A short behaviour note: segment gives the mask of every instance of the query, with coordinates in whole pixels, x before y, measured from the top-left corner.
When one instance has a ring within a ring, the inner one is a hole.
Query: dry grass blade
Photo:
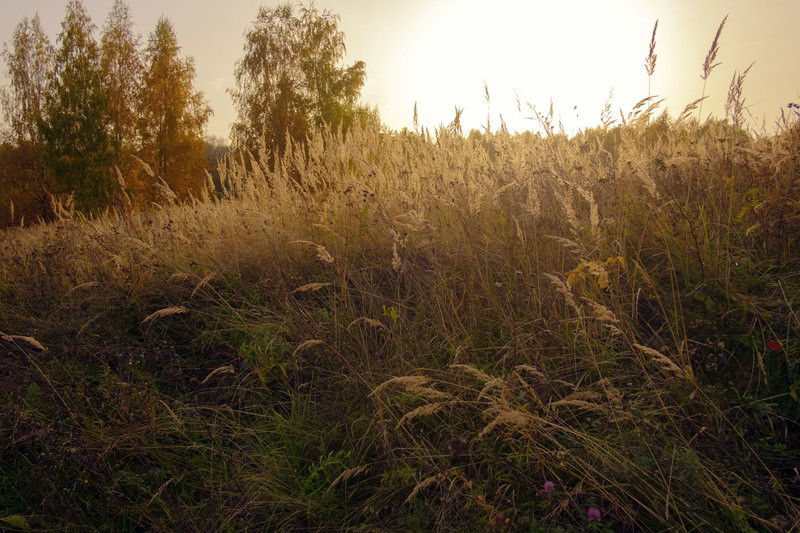
[[[666,101],[666,98],[661,98],[663,99],[656,100],[650,103],[647,107],[633,122],[636,123],[640,122],[645,123],[650,120],[650,119],[663,102]]]
[[[698,117],[702,119],[702,98],[704,100],[707,80],[714,68],[721,63],[715,63],[719,48],[719,38],[726,22],[728,16],[726,15],[723,19],[718,28],[709,50],[702,66],[703,67],[701,77],[703,81],[703,93],[702,91],[700,106],[698,112]]]
[[[59,221],[72,220],[76,215],[73,197],[72,193],[65,198],[56,198],[51,193],[48,197],[50,202],[50,206],[53,213]]]
[[[155,174],[150,165],[138,157],[132,154],[129,156],[140,164],[142,168],[149,177],[154,178]]]
[[[93,281],[91,282],[86,282],[78,285],[74,287],[65,293],[65,296],[68,296],[75,292],[79,291],[79,290],[92,288],[100,284],[99,282]]]
[[[0,342],[9,346],[10,347],[15,347],[25,352],[32,351],[45,353],[49,351],[48,349],[35,339],[27,336],[9,335],[0,332]]]
[[[584,246],[572,240],[562,236],[552,235],[547,235],[546,238],[557,242],[571,252],[576,259],[581,259],[587,256],[588,252]]]
[[[331,254],[327,250],[324,246],[317,246],[317,258],[321,261],[329,264],[335,262],[335,260]]]
[[[560,385],[569,389],[575,390],[578,386],[576,384],[566,381],[559,379],[551,379],[552,383]]]
[[[675,121],[676,125],[680,124],[689,118],[691,115],[691,113],[708,97],[704,96],[690,103],[685,106],[683,110],[680,114]]]
[[[347,327],[348,330],[355,324],[363,323],[378,329],[386,329],[386,327],[383,323],[378,320],[373,319],[366,317],[359,317],[352,321]]]
[[[180,419],[167,403],[162,400],[157,400],[164,406],[176,426],[181,426],[182,424]]]
[[[581,300],[587,303],[591,309],[596,319],[602,322],[615,323],[619,323],[619,319],[615,315],[612,310],[600,303],[582,296]]]
[[[657,55],[655,54],[656,38],[656,34],[658,25],[658,21],[657,19],[654,25],[650,43],[649,48],[649,53],[646,59],[645,65],[648,76],[651,77],[654,73],[656,65]]]
[[[125,198],[127,199],[127,193],[125,193],[125,189],[126,185],[123,175],[121,171],[117,165],[114,165],[115,175],[117,182],[120,186],[120,188],[123,193]]]
[[[200,383],[204,384],[212,378],[217,375],[222,374],[234,374],[236,369],[231,365],[225,365],[217,368],[207,375],[205,379]]]
[[[583,401],[590,400],[598,400],[604,397],[599,393],[591,391],[577,391],[561,399],[560,401],[583,400]]]
[[[163,483],[157,490],[150,499],[146,505],[145,508],[149,507],[155,500],[161,496],[164,491],[169,485],[175,481],[175,478],[171,478]]]
[[[500,187],[492,193],[491,198],[492,200],[496,201],[500,196],[503,192],[519,185],[517,182],[513,181]]]
[[[495,378],[476,368],[472,366],[463,364],[455,364],[450,366],[451,369],[461,371],[465,373],[469,374],[486,383],[494,382]]]
[[[411,492],[405,500],[406,504],[413,500],[421,491],[429,487],[437,484],[441,482],[445,477],[445,473],[441,473],[428,477],[424,479],[415,485]]]
[[[548,278],[552,283],[555,286],[556,292],[562,295],[567,303],[576,313],[580,314],[580,308],[576,302],[573,293],[565,283],[561,279],[554,275],[548,273],[544,273],[544,276]]]
[[[583,408],[584,409],[595,411],[607,411],[606,407],[603,406],[596,403],[575,399],[565,399],[553,402],[548,405],[552,408],[565,407],[567,406]]]
[[[211,272],[205,276],[196,286],[193,290],[191,294],[190,298],[194,297],[196,293],[209,283],[211,279],[215,277],[215,272]]]
[[[449,394],[429,387],[419,386],[410,386],[406,389],[410,392],[428,400],[435,401],[440,401],[450,399],[453,397]]]
[[[303,342],[296,347],[292,355],[295,356],[303,351],[316,346],[320,345],[324,343],[322,340],[316,339],[311,339]]]
[[[745,105],[746,100],[743,96],[743,84],[746,77],[754,63],[752,63],[743,71],[735,71],[729,87],[727,98],[725,105],[725,114],[735,126],[741,126],[744,112],[747,108]]]
[[[328,282],[324,283],[316,282],[306,284],[297,288],[292,291],[292,294],[300,292],[310,292],[317,291],[323,288],[333,285],[333,284]]]
[[[606,398],[605,396],[599,393],[591,391],[577,391],[559,400],[549,403],[549,408],[568,407],[577,407],[589,410],[598,411],[606,411],[607,407],[594,402],[597,400],[602,400]]]
[[[715,67],[721,63],[715,63],[719,48],[719,38],[729,15],[726,15],[723,19],[718,28],[709,50],[702,66],[704,71],[701,76],[702,80],[706,80]]]
[[[746,229],[745,234],[747,237],[751,237],[760,233],[762,229],[762,224],[757,222],[757,223],[751,226]]]
[[[401,258],[399,255],[397,248],[397,242],[393,242],[392,247],[392,262],[391,260],[392,267],[395,272],[403,272],[403,263]]]
[[[633,343],[633,346],[652,358],[656,362],[660,364],[664,369],[684,378],[689,378],[685,370],[679,366],[669,358],[660,352],[652,348],[635,343]]]
[[[657,99],[653,96],[649,96],[641,100],[636,104],[628,116],[627,122],[631,124],[646,123],[655,111],[666,99]]]
[[[645,104],[649,104],[654,98],[653,96],[649,96],[642,99],[636,103],[629,114],[629,119],[636,116],[641,113],[643,109],[646,109]]]
[[[418,387],[422,386],[430,381],[430,379],[424,376],[415,375],[413,376],[401,376],[389,379],[374,389],[369,396],[377,395],[380,392],[393,385],[400,385],[407,388],[412,387]]]
[[[477,397],[477,401],[481,400],[488,396],[490,392],[496,389],[502,393],[508,390],[508,386],[506,382],[502,379],[498,378],[494,378],[487,382]]]
[[[152,321],[156,319],[178,314],[186,313],[188,309],[182,306],[172,306],[167,308],[161,309],[147,316],[141,323],[144,324]]]
[[[514,368],[518,372],[521,370],[523,370],[537,378],[543,381],[547,381],[547,377],[540,371],[536,368],[532,366],[523,364],[524,365],[519,365]]]
[[[519,427],[524,427],[532,423],[534,419],[531,415],[517,410],[508,410],[499,413],[480,433],[478,437],[483,437],[492,431],[497,427],[501,425],[507,425]]]
[[[605,128],[611,127],[617,121],[612,116],[612,110],[613,88],[609,93],[607,97],[600,115],[601,125]]]
[[[171,283],[179,283],[185,281],[189,279],[189,274],[185,272],[176,272],[169,277],[168,281]]]
[[[344,471],[332,481],[330,485],[327,490],[329,492],[335,488],[340,484],[345,482],[352,478],[360,475],[367,472],[369,470],[369,466],[365,465],[362,465],[357,467],[351,468]]]
[[[290,242],[293,244],[302,244],[314,247],[316,249],[316,253],[317,257],[321,262],[330,264],[336,261],[328,251],[325,246],[317,244],[313,242],[304,240],[296,240]]]
[[[152,185],[161,195],[164,201],[165,201],[169,204],[177,202],[178,196],[175,192],[163,178],[156,176],[155,181]]]
[[[406,423],[418,417],[431,415],[437,413],[449,404],[451,402],[435,402],[420,406],[405,414],[396,425],[397,429]]]

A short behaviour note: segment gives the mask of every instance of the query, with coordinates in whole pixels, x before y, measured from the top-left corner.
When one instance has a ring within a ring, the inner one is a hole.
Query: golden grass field
[[[222,183],[190,203],[169,200],[144,212],[112,211],[90,220],[59,204],[59,221],[0,232],[0,520],[8,527],[66,531],[303,531],[792,531],[800,524],[799,436],[800,129],[795,108],[789,108],[772,134],[755,135],[733,120],[696,120],[697,102],[678,118],[661,113],[656,99],[646,99],[623,119],[568,137],[553,127],[553,115],[539,115],[543,133],[461,132],[458,120],[435,131],[392,132],[368,123],[345,134],[320,129],[303,146],[292,145],[271,169],[244,155],[232,155],[220,168]]]

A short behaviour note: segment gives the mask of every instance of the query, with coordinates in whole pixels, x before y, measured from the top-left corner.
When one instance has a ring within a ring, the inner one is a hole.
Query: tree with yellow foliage
[[[208,119],[212,112],[206,101],[202,92],[195,92],[193,84],[195,75],[194,61],[191,57],[183,58],[179,57],[180,49],[173,26],[167,18],[161,17],[149,38],[145,53],[145,69],[138,101],[138,130],[141,144],[138,156],[181,198],[202,193],[205,182],[206,158],[205,154],[204,133]],[[155,187],[148,187],[146,195],[156,194]],[[159,200],[157,194],[147,199]]]

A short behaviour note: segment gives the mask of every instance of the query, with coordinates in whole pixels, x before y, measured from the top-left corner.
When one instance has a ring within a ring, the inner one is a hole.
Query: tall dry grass
[[[374,124],[356,125],[347,135],[322,129],[266,167],[267,153],[232,155],[220,169],[222,188],[201,199],[85,220],[64,205],[55,224],[5,230],[0,238],[0,328],[4,353],[2,517],[25,520],[36,527],[75,528],[106,523],[117,529],[431,529],[782,530],[797,526],[797,488],[792,472],[797,446],[797,272],[799,127],[792,107],[774,135],[753,136],[737,121],[692,119],[696,101],[674,120],[659,111],[659,99],[648,96],[615,126],[611,122],[569,138],[554,129],[552,114],[540,115],[545,133],[462,132],[458,118],[435,131],[389,132]],[[742,101],[737,82],[732,101]]]

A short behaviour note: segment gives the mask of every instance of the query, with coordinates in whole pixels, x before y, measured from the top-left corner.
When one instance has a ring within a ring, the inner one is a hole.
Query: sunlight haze
[[[383,122],[393,129],[412,127],[413,107],[417,102],[420,123],[430,128],[452,121],[455,107],[463,109],[462,124],[465,131],[485,127],[488,112],[492,129],[500,127],[500,114],[511,131],[538,129],[527,103],[546,113],[552,98],[555,114],[568,133],[598,123],[601,110],[611,91],[614,116],[629,112],[636,102],[647,96],[648,80],[644,65],[654,21],[659,20],[656,49],[657,61],[650,92],[663,98],[673,117],[702,94],[701,66],[721,19],[730,15],[720,38],[719,66],[709,78],[703,112],[722,116],[728,86],[734,73],[755,63],[744,83],[744,92],[751,114],[750,125],[757,129],[763,119],[769,132],[781,106],[800,99],[800,60],[796,24],[800,17],[800,2],[783,0],[760,3],[745,1],[576,1],[552,2],[499,0],[492,3],[449,0],[411,0],[400,2],[365,0],[318,0],[315,7],[340,15],[340,29],[346,33],[347,63],[366,61],[367,80],[362,92],[362,103],[378,107]],[[129,0],[136,29],[145,39],[162,13],[173,22],[183,54],[194,57],[197,74],[194,87],[204,92],[214,112],[208,124],[208,134],[227,138],[236,113],[227,90],[234,86],[234,64],[243,54],[244,32],[254,22],[259,5],[278,5],[256,0],[169,0],[165,1]],[[0,6],[0,41],[8,43],[15,26],[24,16],[39,12],[45,30],[55,43],[67,0],[4,0]],[[113,0],[83,0],[100,33]],[[485,98],[484,81],[492,98],[488,106]],[[7,83],[4,63],[2,82]]]

